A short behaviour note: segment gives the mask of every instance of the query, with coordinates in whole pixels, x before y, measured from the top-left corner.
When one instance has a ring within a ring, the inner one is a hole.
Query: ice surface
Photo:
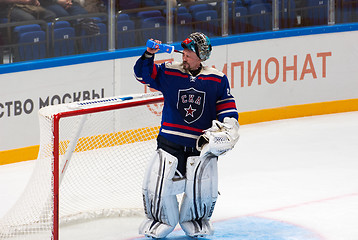
[[[276,228],[278,223],[280,229],[285,229],[285,234],[297,228],[285,228],[285,226],[293,226],[308,232],[317,239],[334,240],[358,240],[358,112],[343,113],[276,121],[241,126],[240,133],[240,140],[233,150],[219,159],[219,188],[220,194],[212,219],[219,235],[214,236],[209,239],[225,239],[222,235],[226,227],[228,233],[234,234],[232,239],[249,239],[248,235],[263,234],[263,232],[255,233],[253,229],[268,228]],[[61,239],[131,239],[140,238],[136,230],[142,218],[134,217],[126,219],[104,219],[86,224],[76,224],[67,228],[62,234]],[[33,168],[34,161],[30,161],[8,165],[0,166],[0,217],[2,217],[14,203],[24,188]],[[308,240],[293,232],[285,237],[275,239],[287,239]],[[108,235],[98,237],[95,232],[99,229],[105,229]],[[73,234],[72,229],[83,229],[80,236]],[[179,230],[173,234],[174,239],[184,239],[174,237],[183,233]],[[274,239],[267,236],[265,239]],[[237,229],[232,224],[233,220]]]

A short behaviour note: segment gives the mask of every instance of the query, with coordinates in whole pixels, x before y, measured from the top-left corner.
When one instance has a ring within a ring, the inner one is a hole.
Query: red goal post
[[[156,146],[155,140],[160,127],[161,111],[163,104],[163,96],[158,93],[140,94],[121,97],[106,98],[46,107],[39,110],[40,128],[40,151],[33,174],[23,194],[11,210],[0,221],[0,239],[59,239],[59,227],[68,225],[73,222],[86,221],[98,217],[128,216],[134,214],[142,214],[141,184],[146,162],[153,153]]]

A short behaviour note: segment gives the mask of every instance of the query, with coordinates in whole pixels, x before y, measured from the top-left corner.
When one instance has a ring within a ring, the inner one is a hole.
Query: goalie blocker
[[[186,171],[186,177],[182,176],[177,169],[178,159],[163,149],[159,148],[148,165],[143,185],[143,197],[145,212],[147,219],[143,221],[139,229],[139,233],[154,238],[163,238],[169,234],[175,227],[179,223],[186,235],[193,237],[198,237],[213,234],[213,229],[210,221],[218,195],[217,157],[225,153],[234,147],[239,138],[239,124],[235,118],[225,118],[222,123],[214,119],[211,128],[207,129],[197,142],[197,148],[201,151],[200,156],[192,156],[187,158]],[[185,193],[181,204],[180,213],[176,195],[183,192]]]

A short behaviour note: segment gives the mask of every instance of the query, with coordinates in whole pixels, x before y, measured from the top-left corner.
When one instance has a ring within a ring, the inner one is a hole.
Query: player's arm
[[[224,76],[220,84],[219,90],[217,98],[216,107],[217,120],[221,122],[223,122],[224,118],[228,117],[231,118],[238,120],[238,113],[236,105],[236,101],[231,93],[231,89],[227,78],[224,74]]]
[[[238,113],[235,100],[231,93],[230,87],[226,76],[224,76],[219,93],[217,103],[216,101],[217,120],[212,120],[212,126],[208,129],[204,131],[204,134],[199,137],[197,141],[197,149],[201,151],[201,155],[209,154],[217,156],[221,155],[232,149],[238,140],[239,138],[239,130]]]
[[[159,70],[160,67],[158,65],[154,64],[154,55],[160,50],[158,49],[154,49],[147,47],[147,49],[137,61],[134,67],[134,73],[136,78],[140,83],[149,85],[152,89],[153,88],[157,90],[160,90],[159,84],[157,80],[157,74]],[[155,40],[156,42],[161,43],[159,40]]]

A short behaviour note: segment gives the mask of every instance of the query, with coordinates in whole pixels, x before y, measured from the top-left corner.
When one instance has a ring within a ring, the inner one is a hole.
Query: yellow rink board
[[[256,111],[242,112],[239,114],[240,118],[239,119],[240,125],[256,123],[268,121],[302,117],[327,114],[346,112],[353,111],[358,111],[358,99],[349,99],[347,100],[343,100],[308,104],[289,106],[277,108],[258,110]],[[95,136],[80,139],[75,151],[85,151],[94,149],[114,146],[153,139],[157,136],[153,132],[158,132],[160,126],[152,128],[145,128]],[[39,151],[39,145],[3,151],[0,151],[0,165],[7,164],[36,159]],[[66,149],[69,142],[61,142],[61,149]],[[138,135],[142,137],[138,140]]]

